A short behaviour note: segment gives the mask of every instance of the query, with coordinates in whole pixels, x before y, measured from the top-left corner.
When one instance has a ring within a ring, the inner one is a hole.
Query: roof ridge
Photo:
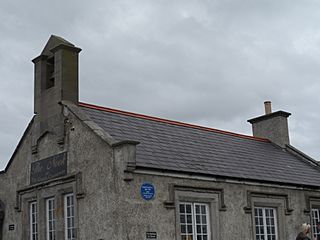
[[[79,106],[80,106],[97,110],[114,113],[133,117],[149,120],[179,126],[187,127],[195,129],[197,129],[205,131],[218,133],[226,135],[248,139],[254,140],[262,142],[270,142],[268,139],[250,136],[246,135],[218,129],[206,127],[198,125],[181,122],[162,118],[145,115],[121,110],[95,105],[87,103],[79,102]]]

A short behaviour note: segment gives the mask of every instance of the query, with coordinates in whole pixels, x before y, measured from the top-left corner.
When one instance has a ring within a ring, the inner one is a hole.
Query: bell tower
[[[34,113],[36,114],[35,119],[35,132],[33,137],[32,148],[33,153],[37,151],[37,140],[47,132],[54,133],[57,137],[57,141],[60,145],[64,143],[64,130],[62,126],[63,120],[61,101],[66,100],[78,105],[78,94],[79,90],[78,77],[78,56],[81,49],[76,47],[71,43],[60,37],[53,35],[52,34],[43,50],[39,56],[32,60],[34,64]]]

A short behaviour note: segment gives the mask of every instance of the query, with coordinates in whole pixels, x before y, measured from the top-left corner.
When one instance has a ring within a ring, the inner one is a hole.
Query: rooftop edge
[[[88,108],[102,111],[107,112],[124,115],[147,120],[169,124],[179,126],[191,128],[210,132],[213,132],[226,135],[242,138],[247,139],[249,139],[262,142],[270,142],[268,139],[250,136],[222,130],[211,128],[201,126],[177,121],[160,118],[131,112],[109,108],[81,102],[79,102],[79,106]]]

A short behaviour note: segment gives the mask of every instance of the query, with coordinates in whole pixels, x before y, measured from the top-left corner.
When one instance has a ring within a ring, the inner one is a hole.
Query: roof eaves
[[[242,177],[227,176],[223,176],[205,173],[198,173],[186,171],[183,171],[168,169],[154,167],[150,167],[138,165],[136,165],[136,170],[141,170],[160,171],[163,173],[168,173],[187,174],[193,176],[199,176],[210,177],[214,178],[218,181],[222,181],[223,182],[227,180],[232,180],[249,182],[254,183],[268,184],[280,186],[292,186],[300,188],[320,189],[320,185],[301,184],[289,182],[283,182],[267,180],[259,179],[254,179]]]

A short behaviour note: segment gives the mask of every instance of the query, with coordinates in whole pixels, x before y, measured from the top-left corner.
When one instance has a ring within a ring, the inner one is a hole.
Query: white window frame
[[[65,232],[65,240],[76,240],[75,218],[75,209],[74,194],[72,193],[70,194],[66,194],[64,197],[64,210],[65,228],[64,226]],[[68,236],[68,234],[70,231],[71,237]],[[71,222],[71,225],[68,224],[68,221]]]
[[[264,226],[263,227],[263,234],[264,238],[262,239],[269,239],[268,236],[272,236],[273,235],[269,235],[267,229],[267,220],[266,211],[271,210],[273,210],[273,214],[274,224],[271,226],[275,228],[275,239],[273,240],[277,240],[279,239],[278,226],[277,212],[277,208],[269,207],[254,207],[254,226],[256,230],[257,227],[256,222],[256,218],[258,217],[262,217],[263,223],[262,221],[262,225],[260,223],[259,226]],[[260,236],[261,234],[259,233],[255,230],[255,239],[261,239]],[[256,211],[260,210],[261,208],[262,212],[262,216],[257,216],[256,215]],[[259,236],[256,235],[259,234]],[[270,224],[269,225],[270,227]],[[260,238],[257,238],[258,237]]]
[[[210,221],[210,209],[209,204],[205,203],[197,202],[179,202],[178,207],[179,205],[179,217],[180,235],[180,239],[183,239],[183,236],[188,236],[188,234],[182,233],[181,229],[183,224],[184,225],[186,226],[186,232],[188,232],[187,228],[187,218],[186,209],[185,207],[185,212],[183,213],[180,212],[180,206],[183,205],[186,207],[187,205],[191,206],[191,211],[192,231],[192,239],[196,240],[198,236],[201,236],[201,240],[202,240],[204,235],[208,236],[207,237],[206,240],[211,240]],[[206,224],[202,224],[201,211],[203,210],[201,210],[204,205],[205,208]],[[202,227],[206,225],[206,234],[198,233],[197,226],[199,226],[199,224],[202,232]],[[185,223],[180,222],[181,216],[181,215],[185,217]],[[196,213],[196,209],[198,205],[200,208],[200,215]],[[199,215],[200,224],[197,221],[196,215]]]
[[[313,236],[317,236],[317,240],[319,238],[320,234],[320,232],[318,232],[317,227],[317,222],[320,222],[320,209],[318,208],[312,208],[311,211],[312,227],[313,232]]]
[[[208,218],[210,222],[208,226],[209,227],[210,235],[209,240],[219,240],[224,238],[221,236],[220,227],[220,210],[222,211],[221,207],[223,203],[219,200],[224,199],[220,191],[216,189],[198,188],[186,186],[174,186],[174,196],[175,208],[176,222],[175,220],[176,228],[176,239],[181,240],[181,231],[180,220],[179,211],[180,213],[179,207],[179,203],[187,202],[194,203],[201,203],[208,204],[208,214],[209,218]]]
[[[30,202],[29,207],[29,214],[30,232],[30,240],[38,240],[38,205],[36,201],[32,202]]]
[[[55,198],[50,198],[46,200],[46,216],[47,236],[47,240],[56,240],[56,216],[55,212],[56,208],[56,203]],[[52,203],[51,206],[52,206],[50,209],[50,203]],[[50,229],[50,226],[52,226],[52,229]],[[52,235],[50,234],[53,233]]]

